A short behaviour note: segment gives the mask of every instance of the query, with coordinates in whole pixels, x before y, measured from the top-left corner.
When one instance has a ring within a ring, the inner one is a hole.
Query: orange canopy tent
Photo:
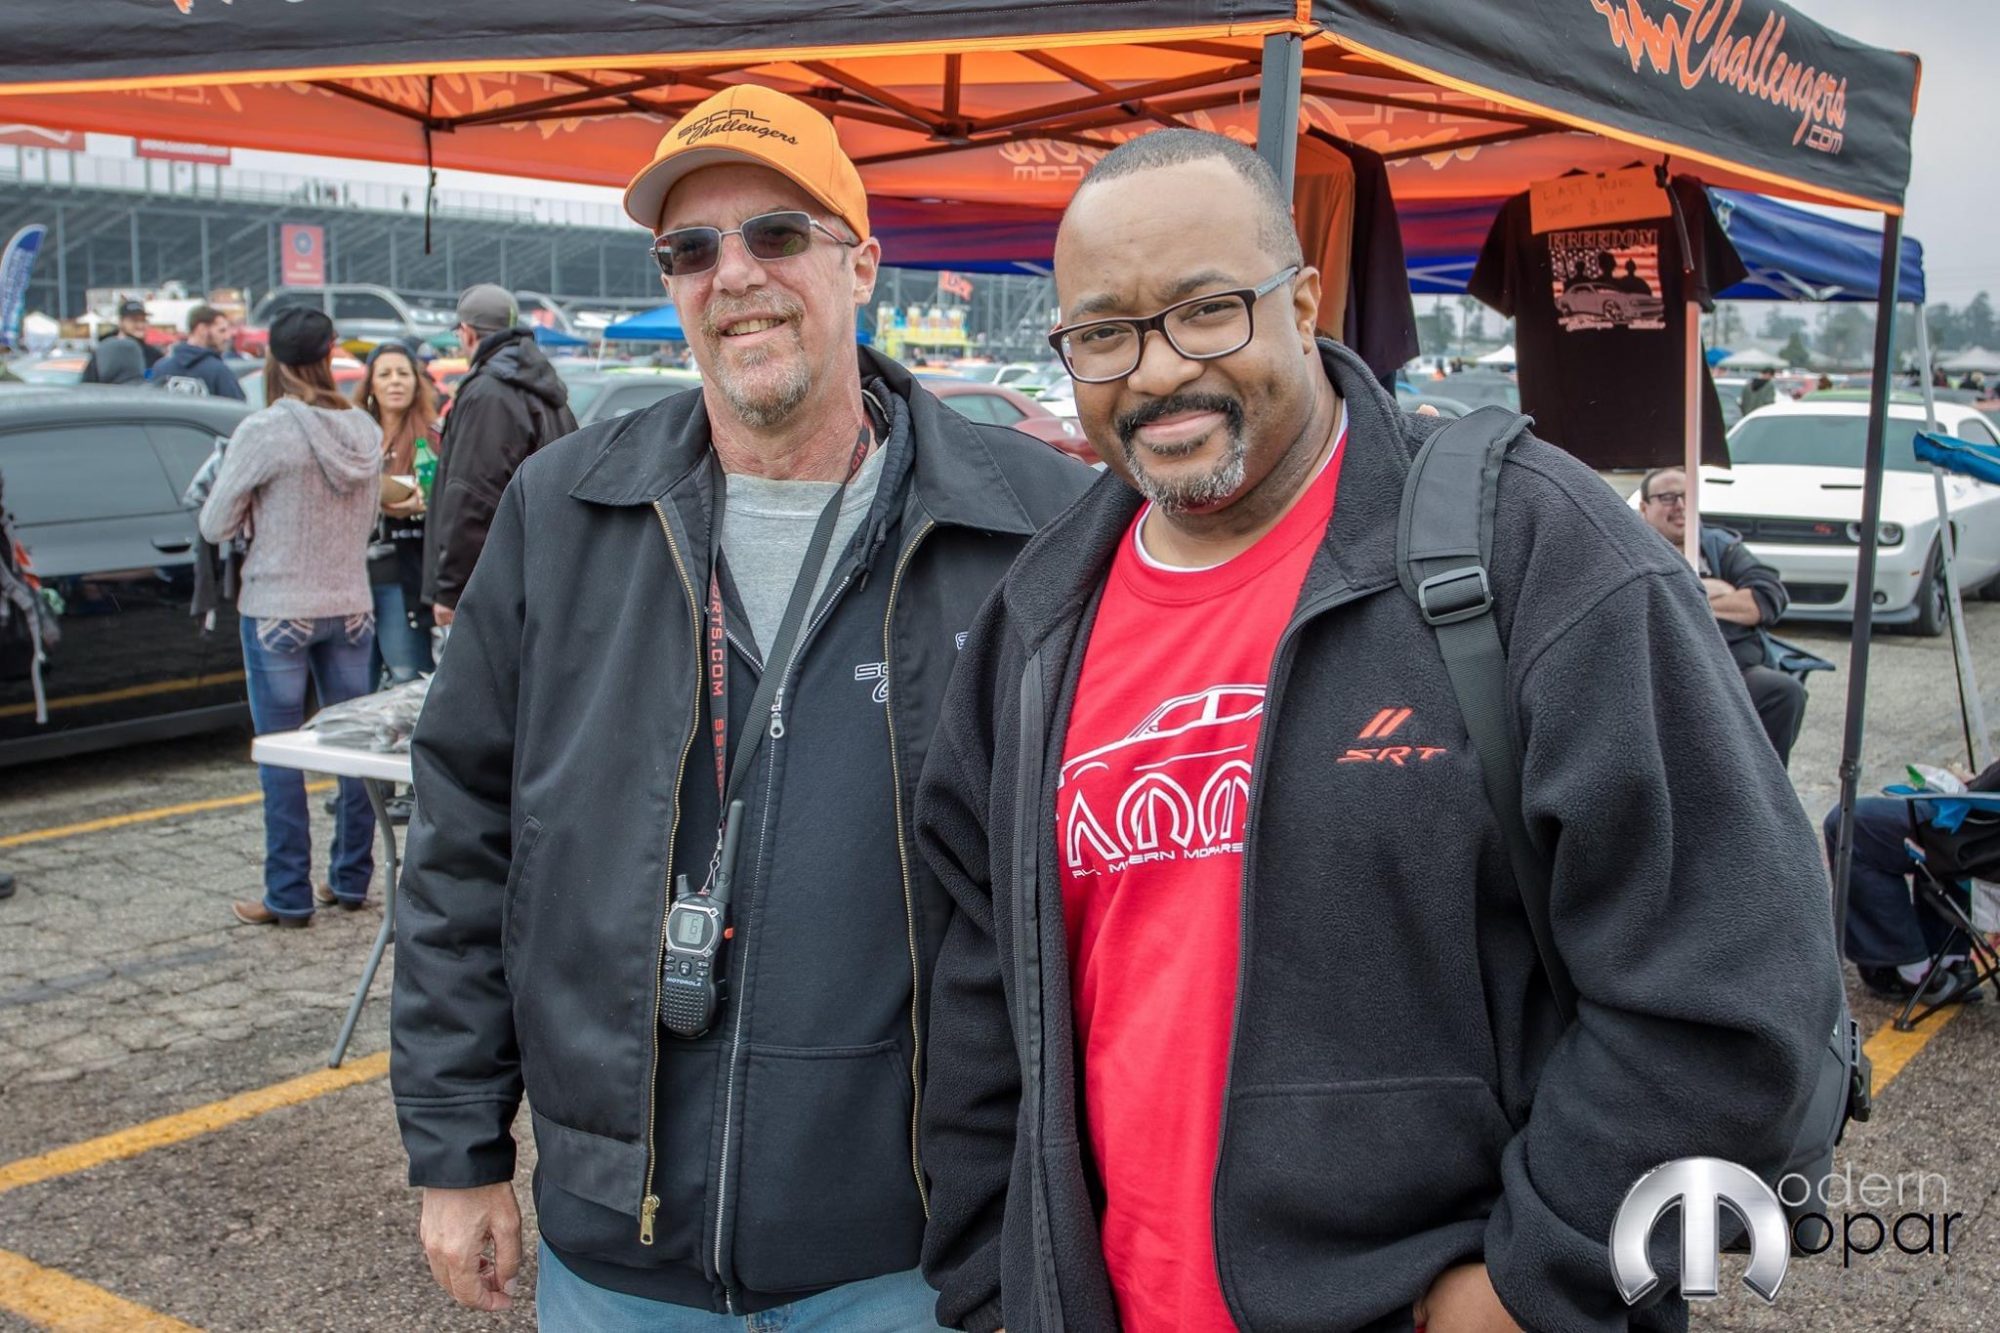
[[[69,0],[56,19],[43,6],[11,5],[0,18],[0,111],[28,124],[620,185],[681,113],[724,84],[753,79],[811,99],[830,115],[874,195],[1059,208],[1097,155],[1160,124],[1196,124],[1256,142],[1290,182],[1303,136],[1348,139],[1385,157],[1397,199],[1501,197],[1574,168],[1603,171],[1643,158],[1721,185],[1885,214],[1858,587],[1873,587],[1900,224],[1918,77],[1916,58],[1856,44],[1776,0],[1075,0],[904,0],[872,8],[853,0],[804,7],[772,0],[483,0],[477,5],[411,6],[364,0],[233,3],[229,0]],[[1838,912],[1843,915],[1871,606],[1858,596],[1842,783],[1843,824],[1836,863]]]
[[[1857,45],[1768,0],[1523,0],[1503,6],[1381,0],[1097,0],[1056,6],[983,0],[922,0],[879,18],[852,4],[820,17],[768,0],[713,5],[652,0],[484,0],[475,10],[312,0],[277,7],[204,0],[72,0],[56,23],[39,7],[0,20],[0,96],[10,121],[620,186],[680,113],[724,84],[750,78],[812,99],[832,116],[875,195],[1060,207],[1095,154],[1157,124],[1190,123],[1253,139],[1271,74],[1302,130],[1344,138],[1391,158],[1397,198],[1502,196],[1568,169],[1623,166],[1638,150],[1668,154],[1712,183],[1891,212],[1900,209],[1916,77],[1915,60]]]

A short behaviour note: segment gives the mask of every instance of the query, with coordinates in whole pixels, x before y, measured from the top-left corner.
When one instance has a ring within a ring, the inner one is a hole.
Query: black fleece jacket
[[[526,327],[517,327],[485,336],[474,351],[469,372],[459,386],[441,434],[441,450],[427,523],[422,601],[454,608],[481,554],[501,496],[522,461],[544,445],[577,429],[577,422],[567,405],[567,387]]]
[[[1324,367],[1351,414],[1336,509],[1272,665],[1246,835],[1236,1023],[1212,1207],[1222,1289],[1239,1326],[1257,1330],[1410,1330],[1412,1303],[1446,1267],[1482,1258],[1516,1322],[1549,1333],[1673,1327],[1686,1317],[1678,1300],[1628,1312],[1611,1282],[1606,1243],[1619,1200],[1645,1170],[1682,1155],[1718,1155],[1773,1177],[1794,1140],[1840,999],[1824,873],[1811,828],[1736,679],[1699,586],[1679,557],[1576,459],[1526,437],[1502,465],[1491,570],[1524,760],[1524,813],[1553,866],[1552,931],[1580,993],[1579,1022],[1559,1031],[1497,826],[1433,636],[1397,582],[1393,542],[1409,460],[1435,422],[1402,414],[1351,352],[1323,342]],[[972,629],[918,793],[917,844],[958,905],[934,975],[923,1141],[933,1204],[923,1262],[946,1325],[1085,1333],[1117,1327],[1083,1136],[1053,802],[1075,682],[1105,569],[1137,505],[1131,490],[1109,476],[1030,544]],[[1441,750],[1425,762],[1379,762],[1361,730],[1390,704],[1413,710],[1398,740]]]

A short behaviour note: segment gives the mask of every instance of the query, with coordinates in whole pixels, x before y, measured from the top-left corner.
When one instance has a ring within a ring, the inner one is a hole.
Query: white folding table
[[[382,921],[348,1011],[329,1058],[329,1067],[339,1068],[387,945],[393,937],[395,902],[400,866],[397,839],[385,804],[393,785],[411,783],[411,762],[408,753],[387,753],[325,743],[316,731],[299,730],[256,736],[250,757],[260,764],[362,780],[380,833],[385,858],[382,899]]]

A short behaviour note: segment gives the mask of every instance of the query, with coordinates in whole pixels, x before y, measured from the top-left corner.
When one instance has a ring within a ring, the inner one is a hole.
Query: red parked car
[[[926,375],[919,377],[922,384],[960,414],[973,421],[1009,427],[1038,439],[1090,465],[1099,461],[1076,421],[1058,416],[1039,403],[1009,387],[958,378]]]

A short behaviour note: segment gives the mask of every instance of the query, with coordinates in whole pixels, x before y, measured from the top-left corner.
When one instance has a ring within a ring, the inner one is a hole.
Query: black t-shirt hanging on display
[[[1685,354],[1689,300],[1711,310],[1715,293],[1743,279],[1746,269],[1712,214],[1705,189],[1693,178],[1677,177],[1668,188],[1681,215],[1693,261],[1692,290],[1683,280],[1682,231],[1658,186],[1634,197],[1656,201],[1660,216],[1634,216],[1629,201],[1620,220],[1536,231],[1530,192],[1512,197],[1500,208],[1468,285],[1467,292],[1515,321],[1521,410],[1536,418],[1536,433],[1598,469],[1646,468],[1680,462],[1685,456]],[[1720,404],[1704,357],[1701,369],[1702,460],[1721,467],[1728,464]]]

